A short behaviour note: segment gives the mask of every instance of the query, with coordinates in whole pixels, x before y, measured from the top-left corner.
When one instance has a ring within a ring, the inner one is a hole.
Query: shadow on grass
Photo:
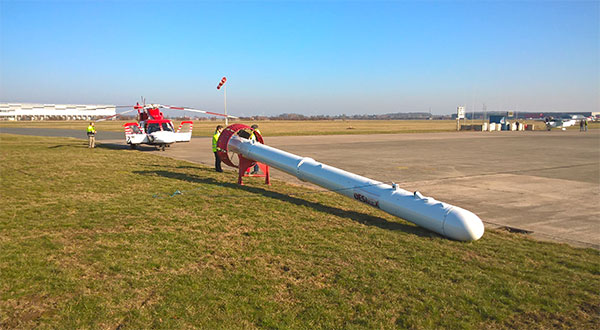
[[[112,143],[97,143],[95,147],[95,148],[108,149],[121,150],[125,149],[129,149],[131,148],[127,145]],[[88,144],[86,140],[85,143],[62,144],[53,145],[48,147],[48,149],[65,148],[65,147],[82,149],[83,148],[88,149]],[[154,149],[148,149],[151,150],[156,150]]]
[[[72,148],[77,148],[79,149],[88,148],[87,142],[84,146],[84,144],[67,144],[53,145],[48,147],[48,149],[65,148],[65,147]]]
[[[152,167],[158,167],[162,169],[168,168],[179,169],[190,169],[202,171],[207,172],[215,172],[215,170],[214,169],[210,169],[205,166],[201,165],[196,166],[190,165],[171,166],[160,164],[149,164],[145,166]]]
[[[318,211],[350,219],[362,224],[388,230],[397,230],[423,237],[439,236],[437,234],[421,228],[400,223],[388,221],[382,218],[354,211],[345,210],[315,202],[308,201],[304,199],[257,187],[243,186],[233,183],[218,181],[212,178],[207,178],[189,174],[158,170],[156,171],[134,171],[134,173],[144,175],[157,175],[173,179],[202,184],[214,185],[227,188],[236,189],[240,189],[250,193],[291,203],[296,205],[310,207]],[[197,168],[197,170],[213,173],[213,169],[203,168]]]
[[[116,150],[128,150],[149,151],[156,151],[157,149],[156,147],[152,146],[148,146],[136,145],[135,149],[131,148],[131,146],[127,144],[117,143],[111,143],[101,142],[103,143],[99,143],[95,146],[98,148],[102,148]]]

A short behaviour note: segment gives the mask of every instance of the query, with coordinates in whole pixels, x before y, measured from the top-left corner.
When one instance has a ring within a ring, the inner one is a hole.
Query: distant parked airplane
[[[549,131],[553,128],[561,128],[562,130],[566,130],[566,127],[573,126],[580,120],[585,120],[584,118],[580,119],[577,119],[578,116],[571,116],[568,118],[557,118],[549,117],[545,118],[545,122],[547,130]]]

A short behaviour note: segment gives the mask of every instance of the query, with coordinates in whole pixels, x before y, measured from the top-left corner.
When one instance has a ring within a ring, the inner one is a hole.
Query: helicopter
[[[128,122],[123,125],[125,133],[126,142],[133,149],[142,144],[154,145],[159,149],[163,151],[173,143],[182,142],[188,142],[191,140],[193,125],[193,121],[182,121],[176,131],[172,121],[165,118],[160,109],[164,108],[183,111],[197,112],[217,116],[221,116],[229,118],[238,118],[234,116],[184,107],[179,107],[167,105],[155,104],[146,105],[144,98],[141,106],[138,101],[135,106],[116,106],[116,108],[133,107],[133,109],[98,120],[103,121],[115,116],[124,114],[133,111],[137,111],[137,122]]]

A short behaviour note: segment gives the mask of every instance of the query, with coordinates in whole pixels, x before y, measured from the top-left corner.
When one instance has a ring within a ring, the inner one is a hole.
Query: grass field
[[[0,328],[199,328],[539,328],[597,328],[600,323],[600,258],[599,251],[537,241],[503,231],[487,231],[479,241],[467,243],[452,241],[354,201],[332,193],[321,193],[275,181],[272,186],[264,186],[259,179],[246,179],[247,186],[237,186],[234,172],[216,173],[207,167],[130,150],[88,149],[82,140],[0,134],[1,179],[0,238]]]
[[[456,131],[456,122],[451,120],[351,120],[349,121],[270,121],[242,122],[248,125],[256,122],[264,136],[284,136],[347,134],[377,134]],[[0,121],[0,127],[19,127],[75,129],[85,131],[88,122],[80,121],[20,121],[16,122]],[[213,136],[216,125],[225,123],[222,121],[194,121],[193,136]],[[125,121],[106,121],[95,123],[99,131],[109,131],[122,132]],[[535,125],[536,130],[544,130],[544,124],[538,121],[524,121],[526,123]],[[589,129],[595,129],[600,128],[600,122],[590,124]],[[579,127],[569,127],[568,129],[579,129]],[[480,121],[474,121],[475,124],[480,124]],[[179,121],[174,121],[177,126]]]

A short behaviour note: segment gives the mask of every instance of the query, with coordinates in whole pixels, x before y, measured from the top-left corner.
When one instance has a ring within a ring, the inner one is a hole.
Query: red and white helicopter
[[[173,122],[165,118],[163,114],[160,110],[162,108],[185,111],[196,112],[217,116],[221,116],[229,118],[238,118],[234,116],[183,107],[155,104],[146,105],[144,101],[142,106],[138,103],[134,106],[116,106],[117,108],[128,107],[134,107],[132,109],[97,121],[101,121],[133,111],[137,111],[137,122],[124,123],[126,143],[134,149],[141,144],[155,145],[160,149],[164,150],[172,144],[178,142],[188,142],[192,139],[193,121],[182,121],[175,132]]]

